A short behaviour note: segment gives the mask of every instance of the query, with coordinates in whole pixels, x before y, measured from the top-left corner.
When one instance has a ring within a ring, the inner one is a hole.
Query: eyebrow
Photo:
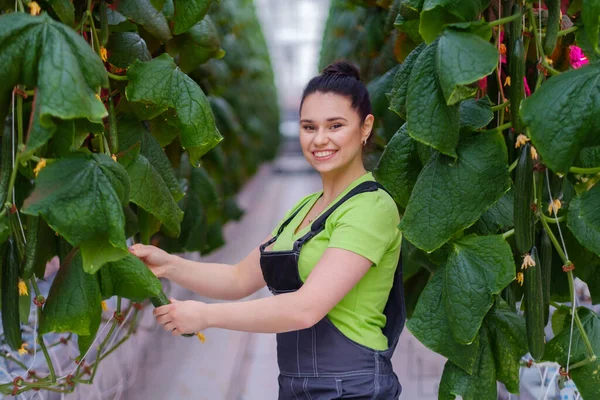
[[[326,119],[327,122],[338,120],[343,120],[347,122],[347,121],[345,118],[341,117],[334,117]],[[305,122],[306,123],[312,123],[315,121],[308,119],[303,119],[299,122],[301,123]]]

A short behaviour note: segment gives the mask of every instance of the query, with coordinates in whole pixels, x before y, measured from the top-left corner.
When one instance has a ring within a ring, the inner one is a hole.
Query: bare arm
[[[153,246],[146,246],[137,244],[130,248],[131,252],[138,257],[159,277],[168,279],[185,288],[206,297],[223,300],[237,300],[250,295],[265,286],[260,265],[260,251],[258,246],[240,262],[235,265],[216,263],[207,263],[187,260],[175,255],[171,255]],[[261,244],[273,237],[269,235]]]
[[[372,264],[370,260],[350,251],[337,248],[329,248],[325,252],[301,288],[295,292],[254,300],[232,303],[208,304],[191,301],[180,302],[155,309],[157,320],[169,331],[174,330],[175,334],[198,331],[212,327],[251,332],[278,333],[302,329],[312,326],[325,316],[360,280],[368,271]]]

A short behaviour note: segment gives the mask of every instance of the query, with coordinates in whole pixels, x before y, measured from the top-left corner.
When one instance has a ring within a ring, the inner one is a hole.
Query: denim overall
[[[371,349],[348,338],[326,317],[312,327],[306,329],[277,334],[277,355],[280,372],[279,379],[279,400],[374,399],[391,400],[399,398],[401,387],[390,360],[404,326],[405,316],[404,294],[402,282],[402,267],[399,262],[391,291],[384,311],[387,321],[383,331],[388,340],[388,349],[381,351]],[[355,195],[365,192],[375,191],[383,187],[375,181],[367,181],[358,185],[312,223],[310,231],[294,243],[292,251],[264,251],[268,246],[272,244],[304,205],[282,224],[276,236],[260,246],[260,263],[265,282],[272,293],[276,295],[297,291],[303,285],[298,270],[298,261],[301,248],[305,243],[324,229],[327,217],[346,200]]]

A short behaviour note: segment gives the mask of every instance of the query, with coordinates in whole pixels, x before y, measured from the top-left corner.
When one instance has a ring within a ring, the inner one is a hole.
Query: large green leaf
[[[447,361],[445,365],[440,384],[438,398],[440,400],[452,400],[459,396],[464,400],[497,400],[496,370],[492,348],[489,336],[486,329],[481,329],[477,336],[479,344],[477,358],[474,364],[472,375],[466,372],[451,361]]]
[[[127,115],[120,119],[120,150],[124,152],[128,149],[132,149],[120,161],[127,171],[131,184],[130,200],[157,218],[173,236],[178,236],[180,231],[180,223],[183,217],[183,213],[175,202],[184,196],[180,189],[169,161],[154,138],[135,117]],[[139,148],[135,145],[139,143]]]
[[[148,298],[157,296],[162,290],[162,284],[143,262],[138,258],[132,255],[128,255],[122,259],[114,262],[108,263],[100,270],[102,286],[102,295],[105,299],[116,295],[122,297],[135,301],[142,301]]]
[[[419,31],[424,40],[428,43],[434,41],[446,24],[465,21],[474,21],[489,4],[489,0],[425,0],[422,9],[420,21]]]
[[[414,49],[407,57],[398,70],[394,78],[393,86],[389,94],[390,104],[389,109],[393,111],[403,118],[406,118],[406,104],[408,89],[411,73],[415,63],[422,51],[426,48],[426,44],[421,44]]]
[[[494,234],[501,230],[505,230],[514,226],[513,216],[514,214],[514,192],[513,187],[507,192],[491,207],[483,213],[481,217],[474,226],[477,233],[484,235]]]
[[[571,350],[570,364],[578,362],[587,358],[586,348],[580,332],[575,325],[572,335],[572,346],[569,346],[571,335],[570,324],[570,317],[567,316],[564,329],[548,343],[545,349],[544,360],[556,362],[565,367],[568,359],[569,349]],[[581,367],[570,370],[570,374],[577,387],[578,390],[584,399],[595,399],[600,398],[600,359]],[[593,351],[596,355],[600,354],[600,317],[591,310],[584,307],[579,307],[577,311],[584,329],[591,343]]]
[[[478,88],[465,86],[477,81],[493,72],[498,62],[498,50],[493,45],[476,34],[446,28],[440,38],[437,48],[437,71],[439,82],[448,105],[452,105],[473,96]]]
[[[200,162],[200,157],[220,142],[222,138],[215,124],[214,117],[207,99],[198,84],[178,69],[172,58],[166,53],[149,62],[143,63],[136,60],[128,70],[129,83],[126,89],[126,95],[129,101],[147,103],[175,109],[178,126],[180,130],[181,145],[189,152],[191,164],[198,166]]]
[[[488,125],[488,124],[493,118],[493,113],[491,109],[492,104],[489,98],[487,96],[476,100],[474,99],[469,99],[461,102],[459,107],[460,117],[460,124],[461,128],[473,129],[474,130],[482,128]]]
[[[489,333],[496,369],[496,379],[504,383],[510,393],[519,394],[519,383],[520,361],[523,356],[528,353],[526,330],[524,317],[512,311],[506,302],[499,300],[486,317],[484,324]]]
[[[454,162],[449,158],[440,154],[433,155],[418,177],[404,215],[399,225],[406,238],[421,249],[431,252],[442,245],[456,233],[470,226],[511,187],[507,163],[507,152],[503,137],[500,133],[485,133],[463,139],[458,148],[458,159]]]
[[[529,129],[530,136],[533,143],[545,164],[556,172],[566,173],[579,151],[589,139],[600,136],[600,125],[596,122],[600,120],[600,64],[596,63],[577,69],[565,72],[551,78],[528,98],[524,100],[521,106],[521,118]]]
[[[81,253],[75,248],[64,260],[52,284],[45,304],[40,322],[40,334],[52,332],[70,332],[80,335],[95,335],[100,323],[101,315],[101,299],[100,288],[95,275],[85,273],[82,267],[82,258]]]
[[[567,225],[579,242],[585,247],[600,255],[600,184],[596,183],[592,188],[573,200],[569,207]]]
[[[75,24],[74,21],[74,15],[75,9],[72,1],[66,0],[48,0],[48,2],[51,6],[61,21],[63,23],[73,28]]]
[[[35,17],[25,13],[9,13],[0,16],[0,94],[0,120],[4,120],[11,98],[10,93],[15,85],[20,84],[37,88],[41,123],[45,126],[51,125],[52,116],[64,119],[85,118],[99,123],[107,114],[104,104],[94,95],[99,87],[108,85],[107,73],[101,60],[84,39],[68,26],[55,21],[46,14]]]
[[[210,8],[212,0],[174,0],[173,32],[176,36],[191,29],[193,26],[204,18]]]
[[[177,36],[168,43],[167,49],[170,54],[177,59],[178,65],[183,72],[187,73],[193,70],[200,65],[212,58],[219,58],[224,56],[224,50],[221,49],[221,45],[217,29],[210,17],[206,16],[185,33]]]
[[[377,179],[390,193],[396,202],[403,207],[406,207],[412,190],[422,167],[416,149],[416,143],[407,133],[407,124],[403,124],[386,146],[382,155],[374,172]]]
[[[478,337],[469,345],[460,344],[454,341],[450,321],[444,309],[445,287],[445,268],[439,268],[428,283],[420,297],[413,315],[407,322],[407,326],[411,333],[422,343],[430,349],[446,357],[468,373],[473,373],[480,346]]]
[[[436,149],[445,154],[456,157],[456,147],[459,140],[459,109],[457,105],[448,106],[442,90],[438,81],[436,62],[436,57],[438,42],[434,42],[421,52],[412,69],[408,86],[406,105],[408,132],[413,138]]]
[[[600,47],[598,47],[598,39],[600,35],[600,3],[596,0],[583,0],[583,4],[582,11],[581,15],[583,20],[585,30],[591,46],[595,51],[596,53],[600,53]]]
[[[60,234],[70,243],[75,246],[80,245],[85,272],[92,273],[99,269],[104,263],[117,260],[128,254],[124,236],[125,221],[123,206],[128,203],[130,185],[127,173],[120,165],[104,154],[94,154],[74,153],[69,156],[52,163],[39,172],[34,192],[25,200],[22,211],[27,214],[34,215],[41,214],[51,228]]]
[[[154,7],[150,0],[121,0],[118,4],[117,11],[143,27],[147,31],[155,37],[165,42],[171,39],[172,35],[165,15]]]
[[[475,339],[485,316],[493,305],[493,295],[497,294],[515,278],[515,268],[511,248],[501,235],[489,236],[480,236],[470,235],[452,243],[452,249],[448,257],[445,272],[445,292],[444,301],[445,309],[451,328],[454,339],[459,343],[468,344]]]
[[[120,68],[127,68],[132,64],[134,60],[146,61],[150,61],[152,58],[149,52],[145,41],[135,32],[113,32],[110,36],[107,48],[109,54],[108,61],[112,64]]]

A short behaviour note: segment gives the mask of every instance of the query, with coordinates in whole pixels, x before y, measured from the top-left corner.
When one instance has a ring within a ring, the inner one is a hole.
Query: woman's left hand
[[[175,336],[187,333],[195,333],[205,330],[208,326],[206,319],[206,304],[198,301],[179,301],[171,298],[171,304],[155,308],[153,312],[159,324],[161,324],[166,331],[170,331]]]

